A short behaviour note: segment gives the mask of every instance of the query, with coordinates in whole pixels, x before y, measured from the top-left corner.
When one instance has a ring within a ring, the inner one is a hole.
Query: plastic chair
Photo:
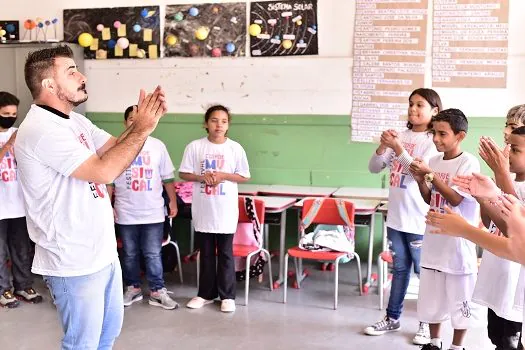
[[[296,271],[297,285],[299,289],[301,281],[306,277],[305,274],[299,271],[300,260],[303,259],[329,261],[333,262],[335,266],[334,295],[334,309],[337,309],[338,299],[339,262],[343,258],[347,256],[348,253],[331,251],[313,251],[305,250],[296,246],[289,249],[285,257],[284,270],[284,284],[283,303],[287,302],[287,289],[288,261],[289,255],[293,257]],[[325,198],[316,217],[311,224],[346,225],[344,221],[340,216],[337,205],[337,199],[331,198]],[[358,254],[354,252],[354,256],[357,262],[359,287],[360,295],[362,295],[363,291],[360,258]],[[304,219],[316,199],[305,199],[303,204],[302,217]],[[344,200],[345,205],[351,221],[354,221],[355,210],[352,202]],[[304,236],[304,230],[301,228],[300,237]]]
[[[263,240],[265,236],[264,231],[265,206],[263,201],[258,199],[254,199],[255,208],[260,225],[261,232],[261,236],[257,245],[251,245],[233,244],[233,257],[242,257],[246,258],[245,298],[245,306],[248,305],[249,284],[250,280],[249,275],[250,266],[252,257],[262,253],[266,255],[267,259],[268,272],[271,292],[273,289],[273,285],[271,261],[271,256],[268,250],[263,248],[264,244]],[[239,196],[238,202],[239,210],[239,216],[238,223],[252,223],[245,210],[244,201],[245,197]],[[200,254],[197,254],[197,288],[199,284],[200,268]]]

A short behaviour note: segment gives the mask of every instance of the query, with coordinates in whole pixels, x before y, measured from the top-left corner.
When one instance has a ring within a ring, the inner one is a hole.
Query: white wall
[[[217,102],[227,105],[236,113],[272,114],[277,113],[302,114],[349,114],[351,107],[352,40],[355,5],[353,0],[318,0],[319,42],[319,56],[274,58],[223,58],[219,59],[173,58],[157,60],[128,60],[86,61],[85,65],[90,95],[86,110],[96,112],[119,112],[137,99],[139,87],[152,89],[160,83],[167,91],[170,110],[174,112],[202,112],[206,105]],[[525,0],[510,0],[510,19],[508,89],[438,89],[446,107],[457,107],[462,109],[470,116],[491,116],[504,115],[507,109],[514,104],[525,103],[525,42],[522,37],[525,32]],[[28,17],[62,18],[62,9],[69,8],[161,5],[161,19],[165,4],[190,3],[192,1],[168,0],[144,0],[139,2],[127,0],[93,0],[89,2],[78,0],[55,0],[47,2],[30,0],[18,0],[2,10],[4,19],[18,19],[22,21]],[[431,67],[431,53],[429,49],[427,60],[428,73]]]

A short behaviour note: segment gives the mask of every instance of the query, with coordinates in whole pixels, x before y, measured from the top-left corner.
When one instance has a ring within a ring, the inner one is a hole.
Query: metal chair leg
[[[359,291],[361,296],[363,295],[363,281],[362,276],[361,263],[359,255],[356,253],[354,253],[354,258],[356,259],[358,276],[359,287]]]
[[[287,276],[288,272],[288,260],[289,256],[287,252],[285,255],[284,262],[284,274],[283,289],[284,287],[283,294],[283,303],[286,303],[287,301],[287,284],[288,280]]]
[[[300,286],[302,278],[302,270],[300,273],[300,269],[298,260],[299,259],[294,257],[294,263],[296,274],[297,289],[300,289]],[[288,276],[286,275],[284,277],[286,280]]]
[[[180,251],[177,243],[172,241],[170,241],[170,245],[171,244],[175,247],[177,255],[177,260],[179,272],[179,276],[181,284],[183,284],[183,277],[181,260]]]
[[[197,274],[197,289],[199,289],[200,272],[200,252],[197,252],[196,258]]]
[[[268,270],[270,287],[270,291],[273,291],[273,280],[272,269],[271,260],[271,256],[268,250],[264,249],[263,248],[264,255],[265,253],[268,259],[267,262],[268,266]]]
[[[379,309],[383,311],[384,301],[384,295],[383,291],[384,285],[384,264],[382,259],[380,255],[377,260],[378,272],[378,284],[379,304]]]

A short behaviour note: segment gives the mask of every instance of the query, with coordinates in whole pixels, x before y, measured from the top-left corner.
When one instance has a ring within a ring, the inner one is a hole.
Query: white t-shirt
[[[70,176],[78,167],[90,157],[110,139],[110,135],[95,126],[84,116],[71,112],[68,119],[38,106],[32,105],[18,132],[15,142],[20,181],[27,207],[27,220],[29,235],[36,244],[36,249],[32,271],[37,274],[64,277],[88,275],[100,271],[117,259],[117,255],[112,208],[105,185],[80,180]]]
[[[225,181],[214,187],[209,186],[204,183],[193,182],[192,217],[194,227],[197,232],[234,234],[236,230],[238,221],[238,187],[236,182]],[[198,175],[202,175],[207,172],[212,172],[216,171],[239,175],[246,178],[250,177],[249,167],[246,153],[240,144],[228,138],[224,144],[214,144],[206,137],[191,142],[185,149],[179,171],[183,173],[190,173]]]
[[[164,181],[173,182],[174,178],[174,167],[166,147],[162,141],[152,137],[148,137],[142,149],[139,154],[129,167],[114,181],[115,193],[115,202],[114,204],[117,216],[116,223],[126,225],[160,223],[165,221],[165,204],[162,195]]]
[[[420,265],[426,268],[433,269],[452,274],[468,274],[477,272],[477,257],[475,244],[465,239],[461,238],[435,234],[425,234],[422,248]],[[443,153],[431,158],[429,164],[435,175],[439,177],[451,187],[451,179],[457,175],[469,175],[480,172],[480,165],[478,159],[465,151],[459,156],[450,160],[443,160]],[[455,207],[451,206],[440,193],[436,191],[435,186],[432,186],[431,193],[430,210],[444,213],[444,206],[447,205],[455,212],[461,215],[467,222],[477,227],[480,219],[479,212],[479,205],[474,198],[466,194],[456,191],[464,197],[461,203]],[[426,233],[434,229],[431,225],[427,225]]]
[[[24,202],[21,188],[18,180],[17,167],[17,163],[15,159],[15,155],[8,151],[0,162],[0,220],[6,219],[23,217],[26,215]],[[5,144],[17,129],[13,127],[4,132],[0,132],[0,148],[3,148]]]
[[[422,197],[417,183],[410,174],[409,167],[415,157],[422,158],[427,164],[431,157],[438,153],[432,140],[432,136],[426,132],[414,132],[410,129],[398,134],[405,150],[398,158],[390,147],[383,155],[377,155],[375,151],[369,163],[369,170],[374,173],[378,173],[386,167],[390,167],[389,210],[387,218],[387,226],[396,230],[409,233],[422,235],[425,231],[425,215],[427,214],[429,207]]]
[[[475,290],[473,296],[473,301],[490,308],[500,317],[515,322],[522,322],[523,318],[523,305],[522,305],[524,289],[523,282],[519,284],[520,278],[521,264],[501,258],[493,254],[489,250],[484,250]],[[523,200],[523,193],[525,193],[525,182],[514,182],[514,187],[519,199]],[[488,231],[501,237],[502,233],[493,222],[492,221]],[[520,304],[516,304],[515,300],[519,300]]]

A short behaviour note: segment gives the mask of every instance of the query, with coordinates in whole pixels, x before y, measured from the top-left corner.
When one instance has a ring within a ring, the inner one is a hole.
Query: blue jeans
[[[122,273],[118,259],[100,271],[92,274],[83,276],[67,277],[44,276],[44,280],[53,296],[64,332],[62,343],[62,350],[102,350],[111,349],[122,328],[124,308],[123,304]]]
[[[163,223],[131,225],[118,225],[119,230],[123,246],[122,252],[123,252],[122,260],[123,264],[123,277],[126,286],[133,286],[137,288],[141,286],[140,267],[141,252],[145,262],[146,276],[148,281],[150,290],[155,291],[164,288],[163,271],[162,259],[161,255],[163,234],[164,234],[164,223]]]
[[[393,259],[393,275],[389,300],[387,311],[387,317],[395,319],[399,319],[401,315],[403,307],[403,302],[406,294],[410,279],[412,263],[413,264],[415,273],[419,276],[420,270],[420,256],[423,236],[399,231],[388,227],[387,232],[388,238],[391,243],[391,250],[395,253]]]

